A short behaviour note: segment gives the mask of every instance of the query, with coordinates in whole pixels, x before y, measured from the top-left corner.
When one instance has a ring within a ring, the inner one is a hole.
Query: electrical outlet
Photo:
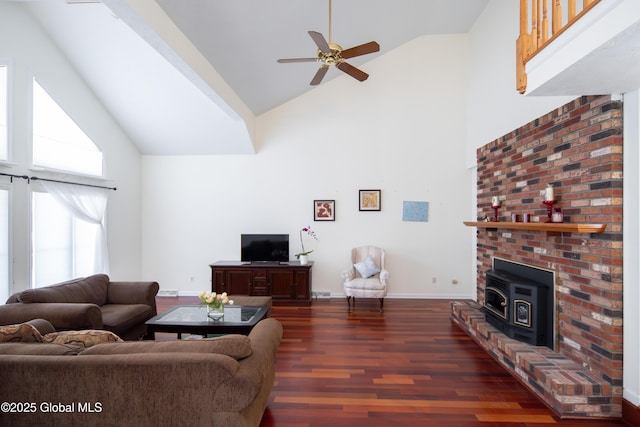
[[[437,279],[436,277],[432,277],[432,283],[435,284],[437,283]]]

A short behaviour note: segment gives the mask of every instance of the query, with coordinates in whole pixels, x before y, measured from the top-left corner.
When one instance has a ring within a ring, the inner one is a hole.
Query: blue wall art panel
[[[403,221],[407,221],[428,222],[428,212],[429,202],[409,201],[403,201]]]

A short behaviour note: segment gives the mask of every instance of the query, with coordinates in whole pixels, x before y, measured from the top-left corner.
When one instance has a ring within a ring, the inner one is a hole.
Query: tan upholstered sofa
[[[159,289],[158,282],[136,282],[120,281],[112,282],[106,274],[97,274],[84,278],[80,278],[47,287],[25,290],[10,296],[5,305],[0,305],[0,325],[16,324],[39,318],[47,319],[57,330],[103,329],[113,332],[126,341],[142,338],[146,332],[145,322],[157,314],[155,299]]]
[[[13,402],[13,406],[5,406],[0,414],[0,425],[23,426],[46,425],[137,426],[259,426],[275,379],[275,356],[282,337],[282,325],[272,317],[258,323],[249,335],[229,335],[211,339],[168,341],[111,342],[94,345],[85,349],[71,345],[15,342],[0,343],[0,395],[5,402]]]

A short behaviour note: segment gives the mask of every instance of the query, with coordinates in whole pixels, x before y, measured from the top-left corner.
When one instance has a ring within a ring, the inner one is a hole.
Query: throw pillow
[[[354,266],[358,271],[362,278],[368,278],[374,275],[379,273],[381,271],[371,256],[368,256],[364,261],[354,264]]]
[[[44,343],[67,344],[87,348],[97,344],[111,342],[123,342],[123,340],[115,334],[113,332],[101,330],[83,330],[79,331],[63,331],[46,334],[43,338]]]
[[[42,336],[56,331],[54,327],[49,321],[45,319],[37,318],[38,319],[33,319],[25,323],[29,324],[35,327]]]
[[[27,323],[20,324],[9,325],[0,327],[0,342],[13,342],[36,343],[43,342],[43,338],[37,328]]]

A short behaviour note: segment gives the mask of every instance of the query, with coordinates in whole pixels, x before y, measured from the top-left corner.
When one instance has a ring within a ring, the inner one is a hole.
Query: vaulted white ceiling
[[[162,155],[202,154],[244,154],[255,153],[255,117],[317,87],[308,85],[319,65],[315,62],[280,64],[278,58],[315,57],[317,49],[307,32],[315,29],[329,39],[329,0],[72,0],[14,0],[23,3],[81,75],[143,154]],[[380,52],[347,60],[366,72],[368,62],[419,36],[437,34],[467,33],[490,0],[332,0],[332,41],[346,49],[373,40],[380,44]],[[609,41],[600,45],[586,44],[593,52],[585,52],[570,62],[562,53],[560,60],[545,62],[554,69],[531,74],[530,95],[579,95],[623,92],[640,87],[640,4],[630,0],[600,2],[601,9],[613,9],[612,18],[598,23],[600,34],[608,34]],[[353,79],[333,67],[323,82],[336,78]],[[353,81],[366,91],[368,81],[377,77],[373,73],[366,82]],[[578,35],[568,40],[588,40],[584,35]],[[398,75],[401,79],[403,64],[398,64]],[[614,16],[628,10],[630,16]]]
[[[309,83],[318,68],[318,63],[290,64],[275,63],[277,58],[315,57],[317,48],[307,32],[314,29],[329,39],[329,0],[204,1],[200,0],[156,0],[159,5],[245,102],[255,114],[260,114],[310,89]],[[484,0],[332,0],[332,41],[347,48],[374,40],[381,44],[380,52],[347,61],[355,65],[360,65],[417,37],[427,34],[450,34],[467,32],[488,2]],[[330,79],[344,75],[338,69],[331,69],[326,78]]]
[[[315,63],[278,64],[277,58],[315,57],[317,48],[306,31],[315,30],[329,38],[329,0],[227,0],[105,0],[101,3],[90,1],[34,0],[24,4],[144,154],[241,154],[254,152],[253,142],[255,117],[314,88],[308,84],[319,66]],[[332,0],[332,41],[346,48],[374,40],[381,44],[380,52],[348,60],[351,64],[366,70],[366,62],[422,35],[464,33],[468,31],[489,0]],[[324,79],[352,78],[335,69],[331,69]],[[360,84],[366,90],[366,81]]]

